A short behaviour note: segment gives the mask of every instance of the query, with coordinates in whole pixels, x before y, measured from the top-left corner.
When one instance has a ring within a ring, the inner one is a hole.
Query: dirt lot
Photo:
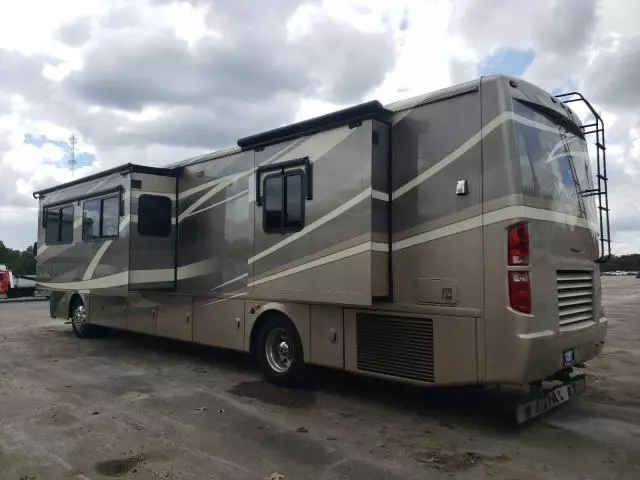
[[[48,319],[46,302],[0,304],[0,480],[100,479],[117,477],[132,479],[229,479],[318,480],[430,478],[562,479],[577,478],[638,479],[640,470],[640,279],[624,277],[604,279],[606,312],[610,319],[610,333],[604,354],[589,365],[588,393],[520,429],[511,424],[511,412],[502,407],[511,397],[504,389],[429,391],[319,371],[310,389],[292,392],[265,384],[251,362],[245,356],[163,340],[120,334],[97,340],[78,341],[61,321]]]

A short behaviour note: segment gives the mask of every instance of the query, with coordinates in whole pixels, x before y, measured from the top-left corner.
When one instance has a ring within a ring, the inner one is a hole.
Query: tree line
[[[640,254],[632,254],[628,255],[617,256],[613,255],[605,262],[600,265],[601,271],[605,272],[618,270],[623,271],[640,271]]]
[[[36,261],[33,254],[33,246],[29,246],[25,251],[16,250],[6,247],[4,243],[0,240],[0,265],[4,265],[16,275],[35,275],[36,271]]]

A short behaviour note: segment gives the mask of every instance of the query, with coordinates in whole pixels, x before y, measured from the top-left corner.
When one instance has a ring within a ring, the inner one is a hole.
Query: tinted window
[[[83,211],[83,238],[86,240],[92,240],[100,238],[100,222],[101,200],[89,200],[84,202]]]
[[[73,239],[74,208],[72,206],[61,208],[60,219],[60,243],[71,243]]]
[[[45,244],[52,244],[59,243],[60,238],[59,237],[59,209],[46,209],[46,219]]]
[[[264,227],[265,231],[277,231],[281,229],[282,225],[283,195],[283,184],[281,175],[270,176],[265,179],[264,188],[265,199],[264,202]]]
[[[110,197],[102,200],[102,226],[101,237],[114,237],[118,236],[119,214],[119,204],[120,202],[118,197]]]
[[[515,122],[516,146],[520,161],[524,193],[529,196],[540,197],[553,201],[553,209],[574,215],[595,216],[595,204],[593,198],[583,198],[581,192],[592,187],[592,183],[586,144],[583,137],[567,125],[561,124],[554,119],[546,116],[521,102],[514,102],[514,112],[526,120]]]
[[[45,233],[45,244],[65,244],[73,242],[73,232],[74,210],[74,206],[67,206],[65,207],[55,207],[45,209],[46,222]]]
[[[264,231],[268,233],[273,232],[281,232],[301,229],[304,225],[304,209],[303,174],[299,172],[294,173],[282,173],[275,175],[269,175],[264,182]]]
[[[301,228],[303,225],[303,203],[302,180],[302,174],[293,174],[285,176],[286,182],[286,210],[285,227],[295,229]]]
[[[83,238],[87,241],[103,238],[110,238],[117,237],[119,232],[119,223],[120,201],[118,195],[101,199],[85,200],[83,208]]]
[[[138,232],[140,235],[157,237],[168,237],[171,233],[172,203],[168,197],[151,195],[143,195],[139,197],[138,210]]]

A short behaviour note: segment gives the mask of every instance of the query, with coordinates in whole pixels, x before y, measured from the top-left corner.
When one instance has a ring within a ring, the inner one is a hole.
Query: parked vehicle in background
[[[0,298],[13,298],[34,296],[37,288],[36,277],[35,275],[30,276],[13,274],[5,265],[0,265]]]
[[[77,337],[90,337],[98,326],[130,330],[253,353],[269,380],[290,384],[300,380],[306,362],[426,386],[485,384],[538,384],[545,379],[561,380],[561,390],[527,404],[519,418],[528,419],[584,390],[584,377],[570,377],[567,371],[601,353],[608,323],[601,310],[599,263],[610,255],[604,128],[595,109],[578,92],[555,97],[528,82],[496,75],[383,106],[375,101],[238,140],[237,146],[160,168],[129,164],[34,193],[39,202],[38,281],[51,290],[51,316],[69,318]],[[567,104],[580,100],[592,113],[594,122],[583,125]],[[597,173],[592,174],[585,137],[596,136]]]

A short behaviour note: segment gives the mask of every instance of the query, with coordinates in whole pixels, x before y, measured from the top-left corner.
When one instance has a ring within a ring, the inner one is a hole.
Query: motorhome
[[[101,326],[127,330],[252,353],[270,380],[291,385],[303,378],[306,363],[428,386],[503,384],[539,385],[542,380],[561,379],[545,402],[529,403],[521,413],[527,418],[539,414],[552,397],[563,401],[584,388],[584,378],[567,375],[572,365],[593,359],[603,348],[608,324],[601,307],[599,264],[610,252],[604,129],[597,111],[578,92],[556,97],[523,80],[504,76],[491,76],[383,106],[374,101],[239,139],[234,147],[162,167],[128,164],[33,193],[39,199],[38,282],[50,292],[50,316],[70,320],[74,333],[82,338],[94,335]],[[585,125],[568,105],[579,101],[590,114]],[[595,135],[594,173],[589,160],[586,139]]]

